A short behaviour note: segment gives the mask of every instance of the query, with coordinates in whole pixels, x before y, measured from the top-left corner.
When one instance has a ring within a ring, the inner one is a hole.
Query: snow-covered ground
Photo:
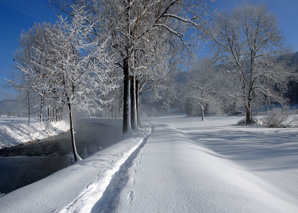
[[[106,188],[109,184],[113,176],[123,164],[134,152],[139,150],[141,145],[146,142],[146,137],[150,132],[150,128],[146,128],[137,134],[105,149],[71,166],[57,172],[51,175],[46,178],[2,196],[0,199],[0,212],[11,212],[9,213],[27,212],[90,212],[93,206],[101,197]]]
[[[182,116],[174,116],[161,118],[148,119],[151,125],[152,132],[148,125],[144,131],[124,140],[42,180],[0,197],[0,212],[149,212],[298,212],[298,137],[296,128],[271,129],[260,127],[248,127],[235,125],[242,118],[236,117],[224,117],[208,118],[203,122],[198,118],[189,118]]]
[[[21,117],[12,117],[0,116],[0,149],[6,147],[14,146],[20,144],[30,142],[35,140],[39,140],[60,134],[60,133],[65,132],[69,130],[69,126],[65,121],[54,122],[49,124],[45,121],[41,126],[38,118],[31,118],[31,122],[28,126],[27,118]]]

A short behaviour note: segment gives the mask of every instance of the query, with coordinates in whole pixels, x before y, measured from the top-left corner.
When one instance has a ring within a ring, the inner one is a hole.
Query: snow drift
[[[27,123],[27,118],[19,117],[0,117],[0,149],[5,147],[9,147],[24,143],[30,142],[35,140],[39,140],[43,139],[60,134],[60,133],[65,132],[69,130],[69,126],[66,122],[62,121],[50,123],[45,122],[41,124],[40,123],[37,118],[33,118],[29,126]]]

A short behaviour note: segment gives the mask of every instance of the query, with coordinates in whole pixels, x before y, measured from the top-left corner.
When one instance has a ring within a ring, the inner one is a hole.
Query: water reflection
[[[57,171],[70,165],[70,161],[67,157],[59,156],[54,157],[38,156],[29,157],[27,156],[16,156],[14,157],[0,157],[0,172],[1,170],[0,177],[1,182],[0,185],[0,189],[1,193],[7,193],[14,190],[39,180]]]

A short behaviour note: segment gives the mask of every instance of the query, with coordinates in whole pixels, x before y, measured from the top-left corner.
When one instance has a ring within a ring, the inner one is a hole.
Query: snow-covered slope
[[[0,119],[0,149],[6,147],[14,146],[23,143],[29,142],[34,140],[38,140],[46,138],[57,135],[61,133],[69,130],[69,126],[65,121],[54,122],[49,124],[46,122],[41,125],[37,118],[33,118],[29,126],[27,123],[27,118],[19,117],[5,117],[1,116]]]

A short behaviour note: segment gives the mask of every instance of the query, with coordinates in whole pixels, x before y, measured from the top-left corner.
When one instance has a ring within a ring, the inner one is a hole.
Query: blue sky
[[[51,6],[48,0],[0,0],[0,101],[4,99],[13,97],[14,92],[10,90],[1,87],[5,82],[2,78],[9,78],[9,72],[14,64],[12,54],[18,47],[18,39],[22,31],[23,30],[27,30],[33,26],[34,22],[50,22],[54,23],[57,19],[55,12],[50,8]],[[234,8],[234,7],[243,3],[262,3],[268,5],[269,11],[275,14],[282,32],[288,45],[292,45],[294,51],[298,51],[298,26],[297,22],[298,18],[298,0],[216,0],[215,2],[210,4],[212,8],[216,8],[219,10],[226,10]]]
[[[14,91],[3,88],[1,87],[5,82],[4,78],[9,78],[10,67],[14,65],[12,53],[18,48],[18,40],[23,29],[27,31],[27,30],[33,26],[34,22],[50,22],[54,23],[57,19],[55,12],[50,8],[51,6],[47,0],[0,0],[0,101],[4,99],[10,98],[14,98]]]

